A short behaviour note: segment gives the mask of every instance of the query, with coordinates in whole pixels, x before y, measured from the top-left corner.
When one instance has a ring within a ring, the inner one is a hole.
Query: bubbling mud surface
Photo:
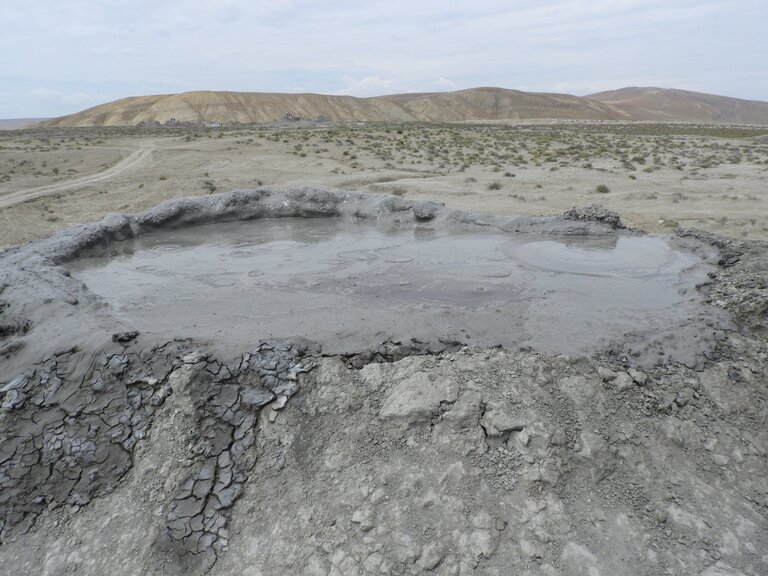
[[[160,340],[182,336],[203,340],[226,353],[265,338],[304,339],[319,345],[324,353],[358,353],[386,341],[419,342],[434,347],[461,344],[530,348],[544,352],[583,354],[620,350],[643,361],[679,361],[691,364],[712,339],[706,306],[695,287],[712,267],[695,254],[677,248],[664,238],[628,235],[568,237],[510,234],[494,228],[450,229],[426,224],[406,227],[372,221],[336,218],[282,218],[213,224],[158,232],[111,244],[105,254],[68,262],[70,272],[110,304],[116,317],[126,325]]]

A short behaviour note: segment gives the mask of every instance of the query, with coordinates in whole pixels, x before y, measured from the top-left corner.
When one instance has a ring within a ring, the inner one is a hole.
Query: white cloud
[[[448,3],[436,0],[330,0],[322,2],[311,0],[116,0],[29,0],[0,2],[0,66],[3,88],[17,95],[3,97],[6,106],[15,101],[20,109],[35,105],[37,115],[52,115],[122,96],[201,89],[284,91],[297,90],[367,96],[393,92],[452,90],[484,85],[583,93],[632,85],[657,84],[669,86],[681,77],[704,90],[768,99],[768,91],[761,56],[768,53],[764,24],[768,19],[768,3],[764,0],[574,0],[477,0],[471,3]]]

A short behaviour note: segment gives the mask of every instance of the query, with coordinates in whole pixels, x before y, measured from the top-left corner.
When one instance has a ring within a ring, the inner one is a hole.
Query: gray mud
[[[354,354],[373,349],[385,341],[418,342],[435,351],[447,344],[524,347],[544,352],[590,355],[623,348],[636,362],[677,361],[691,365],[713,346],[712,311],[695,288],[715,268],[691,252],[673,248],[666,239],[622,234],[591,238],[512,234],[488,227],[392,224],[338,218],[308,219],[287,218],[210,225],[150,234],[110,246],[108,256],[83,258],[67,264],[67,268],[92,291],[103,296],[126,326],[163,341],[182,336],[209,343],[226,358],[261,338],[304,339],[314,343],[326,354]]]
[[[109,334],[131,330],[124,318],[117,317],[107,302],[70,274],[63,265],[84,257],[102,253],[121,240],[140,238],[153,232],[174,230],[215,223],[289,217],[313,218],[329,217],[376,222],[377,226],[411,228],[428,223],[434,230],[457,232],[492,230],[512,234],[576,237],[615,237],[619,232],[614,223],[602,222],[600,213],[594,219],[526,217],[508,218],[476,215],[456,210],[449,210],[434,202],[412,203],[396,197],[376,196],[354,193],[335,193],[310,189],[279,191],[259,189],[206,197],[172,200],[142,214],[110,214],[99,222],[63,231],[45,240],[6,251],[0,260],[1,286],[6,286],[3,295],[3,324],[8,326],[8,337],[0,346],[0,357],[6,357],[0,377],[10,377],[38,359],[75,345],[94,354]],[[246,341],[255,345],[273,326],[255,326],[255,333]],[[215,270],[210,270],[210,278],[215,278]],[[191,337],[209,336],[204,332]],[[699,249],[704,250],[706,245],[698,243]]]
[[[617,215],[594,206],[570,211],[564,218],[487,218],[401,198],[306,190],[257,190],[169,202],[140,215],[118,214],[0,254],[0,574],[302,575],[437,574],[448,576],[569,575],[644,575],[759,576],[768,573],[768,247],[688,231],[674,238],[654,238],[623,229]],[[322,347],[325,357],[304,346],[309,340]]]

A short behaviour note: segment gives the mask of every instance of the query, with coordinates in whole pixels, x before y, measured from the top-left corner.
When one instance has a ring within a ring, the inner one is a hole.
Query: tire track
[[[142,147],[134,151],[113,166],[101,172],[83,177],[29,189],[15,191],[0,197],[0,209],[9,207],[38,198],[86,186],[116,177],[123,173],[139,166],[147,160],[155,149],[154,147]]]

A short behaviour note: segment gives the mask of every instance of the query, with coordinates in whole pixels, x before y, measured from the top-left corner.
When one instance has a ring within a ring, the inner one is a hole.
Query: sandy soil
[[[557,124],[525,125],[432,125],[276,126],[248,129],[47,129],[0,133],[0,247],[39,238],[68,225],[96,220],[111,211],[140,211],[169,198],[213,193],[262,184],[277,187],[312,185],[320,188],[390,193],[416,200],[431,199],[474,211],[510,215],[556,215],[573,206],[597,202],[620,212],[627,223],[652,231],[672,229],[676,227],[697,228],[732,237],[752,239],[768,239],[768,144],[758,138],[766,130],[704,127],[680,125]],[[602,184],[608,192],[595,191]]]

